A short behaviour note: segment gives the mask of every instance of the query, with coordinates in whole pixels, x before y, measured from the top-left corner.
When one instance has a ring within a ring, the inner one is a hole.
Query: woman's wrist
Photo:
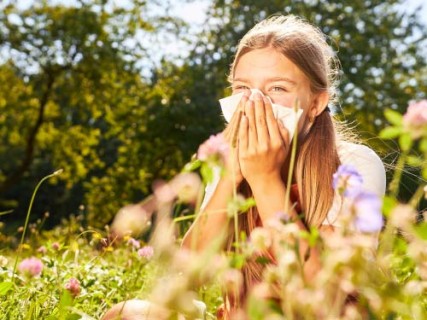
[[[232,188],[236,188],[240,185],[243,180],[243,177],[239,176],[227,175],[225,175],[221,177],[218,183],[218,186],[228,187]]]
[[[246,178],[247,181],[251,189],[254,193],[258,191],[263,192],[268,192],[268,190],[270,190],[274,188],[278,188],[280,189],[285,188],[285,185],[281,177],[280,173],[270,173],[272,174],[259,175],[251,177]]]

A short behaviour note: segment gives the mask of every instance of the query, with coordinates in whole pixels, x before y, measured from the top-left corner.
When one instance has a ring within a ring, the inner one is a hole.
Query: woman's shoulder
[[[383,195],[386,187],[386,177],[384,164],[376,152],[367,146],[366,145],[343,141],[340,141],[337,146],[338,155],[342,164],[353,165],[362,176],[364,181],[363,185],[365,190],[373,192],[379,195]]]

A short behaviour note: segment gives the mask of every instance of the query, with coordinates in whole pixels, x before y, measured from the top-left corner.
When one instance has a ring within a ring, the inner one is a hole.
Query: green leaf
[[[391,109],[386,109],[384,113],[386,119],[392,124],[396,126],[401,126],[402,124],[402,115],[398,112]]]
[[[244,256],[242,256],[244,255],[234,254],[232,258],[231,257],[230,265],[232,268],[241,269],[245,263],[246,260]]]
[[[213,181],[213,171],[211,166],[205,163],[203,163],[201,167],[200,172],[202,176],[203,181],[208,184],[209,183]]]
[[[69,291],[68,290],[64,290],[61,296],[59,306],[60,314],[60,318],[64,318],[64,316],[65,314],[66,316],[68,307],[72,306],[73,302],[73,298]]]
[[[420,150],[423,152],[427,152],[427,138],[424,138],[420,141],[419,146]]]
[[[427,223],[421,223],[423,224],[416,225],[414,228],[415,232],[421,239],[426,240],[427,240]]]
[[[411,137],[408,133],[403,133],[399,138],[399,142],[400,148],[404,151],[409,151],[413,144],[413,141]]]
[[[0,216],[12,213],[14,210],[8,210],[6,211],[0,212]]]
[[[199,168],[202,164],[202,161],[198,159],[195,160],[190,162],[185,165],[183,171],[185,172],[189,172],[194,171]]]
[[[255,261],[259,264],[264,265],[270,264],[272,262],[268,257],[262,256],[258,256],[260,257],[257,257]]]
[[[386,218],[387,217],[388,217],[393,209],[395,208],[397,204],[397,200],[393,197],[389,196],[385,196],[383,200],[383,212]]]
[[[408,165],[415,167],[421,167],[424,163],[423,159],[420,157],[415,156],[411,155],[409,157],[408,155],[406,160]]]
[[[253,197],[249,197],[251,198],[245,199],[245,200],[241,205],[240,204],[239,211],[244,212],[248,211],[252,206],[253,208],[256,204],[255,199]]]
[[[0,296],[4,296],[5,295],[12,289],[13,285],[13,283],[8,281],[6,282],[4,282],[0,283]]]
[[[380,132],[379,137],[383,139],[391,139],[396,138],[402,133],[402,129],[399,127],[392,127],[392,126],[384,129]]]

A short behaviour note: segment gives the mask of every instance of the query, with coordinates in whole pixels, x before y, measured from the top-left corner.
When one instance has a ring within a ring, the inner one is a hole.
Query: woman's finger
[[[247,131],[248,139],[248,148],[251,146],[255,146],[257,142],[257,132],[256,123],[255,112],[254,108],[255,108],[253,100],[249,99],[246,103],[245,106],[245,113],[248,127]]]
[[[239,151],[239,155],[244,154],[246,154],[249,146],[249,141],[248,137],[249,125],[248,117],[246,115],[242,115],[240,124],[239,129],[238,141]]]
[[[244,93],[234,113],[233,114],[231,119],[227,126],[223,132],[225,138],[227,142],[232,142],[233,138],[235,138],[237,133],[238,133],[238,124],[240,123],[240,119],[243,112],[244,112],[244,108],[245,104],[248,99],[248,94]]]
[[[266,119],[265,106],[263,98],[260,93],[255,93],[254,98],[254,105],[256,122],[257,138],[258,143],[265,145],[268,143],[270,138],[269,135]]]
[[[276,141],[274,140],[279,140],[281,139],[281,135],[279,127],[279,123],[282,123],[276,119],[275,119],[272,105],[271,100],[266,97],[263,97],[265,108],[266,121],[269,134],[271,140]]]

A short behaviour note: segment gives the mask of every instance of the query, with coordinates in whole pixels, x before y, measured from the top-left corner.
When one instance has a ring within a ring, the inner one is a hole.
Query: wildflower
[[[40,275],[43,269],[43,264],[41,260],[35,257],[25,259],[19,264],[18,269],[20,272],[29,276],[35,276]]]
[[[20,248],[23,250],[30,250],[31,248],[32,247],[28,244],[26,243],[22,243],[24,244],[20,245]]]
[[[390,217],[390,221],[395,227],[400,228],[404,228],[404,229],[408,227],[414,223],[417,213],[411,206],[402,204],[400,204],[395,207],[391,213]]]
[[[407,282],[404,288],[405,293],[408,295],[418,296],[419,295],[423,293],[424,289],[422,282],[416,280],[412,280],[408,282]]]
[[[58,242],[54,242],[53,244],[52,242],[52,249],[55,249],[53,250],[58,251],[60,248],[60,244]]]
[[[147,259],[145,260],[150,260],[153,256],[154,254],[154,250],[152,246],[145,246],[138,250],[138,255],[143,258]]]
[[[5,267],[7,265],[8,261],[9,260],[5,257],[1,255],[0,256],[0,267]]]
[[[131,237],[130,237],[127,242],[127,244],[131,246],[135,249],[139,249],[140,247],[140,242],[137,240]]]
[[[250,240],[254,247],[256,251],[264,251],[268,249],[272,244],[272,239],[271,232],[264,228],[259,227],[252,229],[250,236]]]
[[[226,270],[222,276],[222,281],[225,291],[229,293],[238,293],[242,287],[243,283],[243,276],[242,274],[239,270],[235,269],[228,269],[230,270]]]
[[[153,192],[157,200],[162,203],[168,203],[173,201],[177,196],[177,194],[170,184],[162,180],[155,180],[153,184]]]
[[[408,130],[408,131],[415,140],[427,133],[427,100],[423,100],[418,102],[411,102],[408,107],[406,112],[403,117],[403,124],[404,128]]]
[[[281,212],[278,212],[271,218],[266,221],[265,226],[269,228],[280,232],[283,229],[284,225],[288,224],[291,221],[290,216],[280,211]]]
[[[355,217],[354,224],[356,228],[360,231],[365,232],[376,232],[381,230],[384,223],[381,211],[382,205],[380,198],[376,195],[372,193],[368,192],[359,192],[354,198],[353,209],[355,213]]]
[[[215,135],[211,135],[209,139],[204,142],[199,148],[197,154],[198,159],[205,161],[210,158],[219,159],[223,161],[227,160],[229,150],[229,146],[222,133]]]
[[[333,174],[333,188],[345,196],[351,197],[360,190],[363,182],[363,179],[354,166],[346,164],[339,166],[337,172]]]
[[[75,297],[79,295],[81,291],[80,282],[75,278],[70,278],[68,282],[65,285],[65,289],[69,291],[73,297]]]
[[[298,262],[297,256],[296,255],[294,251],[290,250],[284,250],[281,254],[279,258],[279,262],[278,263],[281,268],[288,268]]]
[[[200,178],[196,173],[192,172],[185,173],[181,173],[171,180],[169,184],[172,189],[177,196],[180,201],[186,203],[195,203],[198,198],[200,189],[202,185],[202,182]]]
[[[115,218],[113,222],[112,227],[113,231],[119,235],[119,236],[123,236],[127,234],[131,234],[135,236],[143,232],[148,226],[149,219],[149,215],[140,204],[135,204],[131,205],[128,205],[120,209]]]
[[[38,253],[45,254],[47,253],[47,248],[44,246],[40,246],[37,250]]]

